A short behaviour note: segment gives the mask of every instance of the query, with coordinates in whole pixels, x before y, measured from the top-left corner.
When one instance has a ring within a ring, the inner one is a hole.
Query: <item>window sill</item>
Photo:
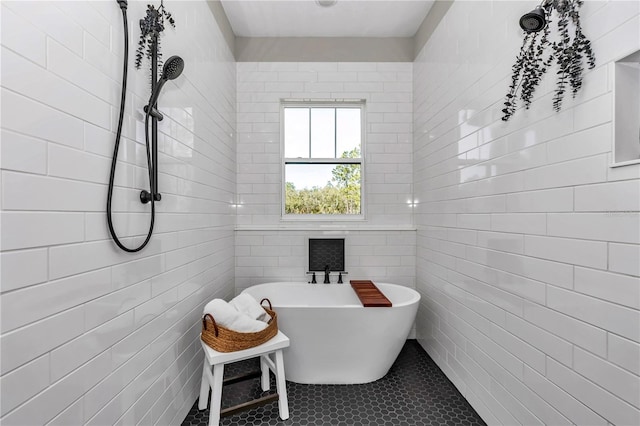
[[[310,223],[317,222],[323,223],[324,222],[365,222],[367,221],[364,215],[343,215],[321,214],[288,214],[281,217],[280,222],[283,223],[293,223],[306,222]]]
[[[236,226],[235,231],[294,231],[335,232],[358,231],[416,231],[416,226],[412,225],[371,225],[356,222],[341,224],[316,223],[302,222],[290,222],[288,223],[281,223],[277,225],[240,225]]]

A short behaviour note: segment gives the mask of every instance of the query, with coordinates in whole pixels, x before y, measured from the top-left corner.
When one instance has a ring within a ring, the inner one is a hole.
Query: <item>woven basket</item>
[[[246,349],[257,346],[273,338],[278,333],[277,318],[276,312],[272,310],[271,302],[265,298],[260,301],[261,306],[266,300],[269,305],[269,308],[262,307],[271,317],[266,328],[257,332],[244,333],[234,331],[217,324],[211,314],[205,314],[202,320],[202,326],[201,339],[211,348],[219,352],[232,352]]]

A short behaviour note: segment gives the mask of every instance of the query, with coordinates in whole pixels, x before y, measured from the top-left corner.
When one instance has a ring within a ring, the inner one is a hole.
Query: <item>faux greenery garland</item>
[[[154,42],[157,43],[158,66],[160,73],[162,68],[162,55],[160,51],[160,34],[165,30],[165,18],[171,27],[175,28],[175,22],[170,12],[165,9],[162,0],[160,5],[157,9],[151,4],[148,5],[145,17],[139,20],[141,32],[136,52],[135,65],[136,69],[140,69],[144,56],[151,61],[152,53],[152,46]]]
[[[568,86],[574,98],[582,85],[583,63],[583,58],[586,58],[589,70],[595,67],[595,59],[590,42],[583,33],[580,22],[579,9],[584,1],[580,0],[550,0],[545,9],[545,16],[548,23],[542,31],[526,33],[520,52],[512,69],[513,74],[504,105],[502,121],[506,121],[515,113],[518,95],[524,104],[525,110],[529,108],[535,91],[545,73],[554,62],[558,65],[557,78],[557,83],[553,99],[553,109],[559,112]],[[557,11],[559,37],[558,41],[551,43],[549,39],[552,10]],[[571,38],[569,28],[571,23],[574,30],[573,39]],[[542,57],[549,46],[551,49],[547,57]]]

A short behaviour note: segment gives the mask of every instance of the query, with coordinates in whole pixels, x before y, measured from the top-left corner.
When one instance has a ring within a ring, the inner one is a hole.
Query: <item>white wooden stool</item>
[[[288,401],[287,397],[282,349],[288,347],[290,343],[289,338],[279,330],[277,335],[268,341],[258,346],[244,350],[232,352],[218,352],[201,341],[205,354],[198,407],[201,411],[207,408],[209,388],[212,390],[209,419],[209,426],[217,426],[221,416],[229,415],[264,404],[278,399],[280,419],[285,420],[289,418]],[[270,386],[269,369],[275,373],[277,394],[272,394],[220,411],[223,384],[229,384],[256,377],[261,376],[261,386],[263,391],[269,390]],[[226,364],[260,356],[260,365],[261,371],[223,380],[225,363]],[[270,357],[272,353],[275,360]]]

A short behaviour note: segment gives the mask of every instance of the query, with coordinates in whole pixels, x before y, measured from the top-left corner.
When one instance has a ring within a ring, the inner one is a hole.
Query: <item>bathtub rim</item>
[[[413,288],[398,284],[378,282],[374,285],[383,287],[388,286],[404,289],[400,291],[406,291],[411,295],[408,300],[401,303],[393,303],[391,309],[395,308],[399,308],[412,305],[420,302],[421,296],[419,292]],[[334,283],[328,284],[312,284],[300,281],[275,281],[273,282],[267,282],[253,285],[242,290],[242,293],[251,289],[255,289],[258,287],[270,285],[303,286],[351,286],[347,283],[341,284]],[[337,308],[341,309],[352,308],[365,308],[362,304],[340,304],[326,305],[322,304],[314,305],[305,305],[295,304],[278,305],[274,303],[274,306],[281,308],[293,308],[316,309],[314,308],[324,309]],[[380,290],[384,293],[384,289],[380,287]],[[371,308],[367,307],[367,309],[377,309],[375,308]],[[385,308],[376,308],[380,310]]]

